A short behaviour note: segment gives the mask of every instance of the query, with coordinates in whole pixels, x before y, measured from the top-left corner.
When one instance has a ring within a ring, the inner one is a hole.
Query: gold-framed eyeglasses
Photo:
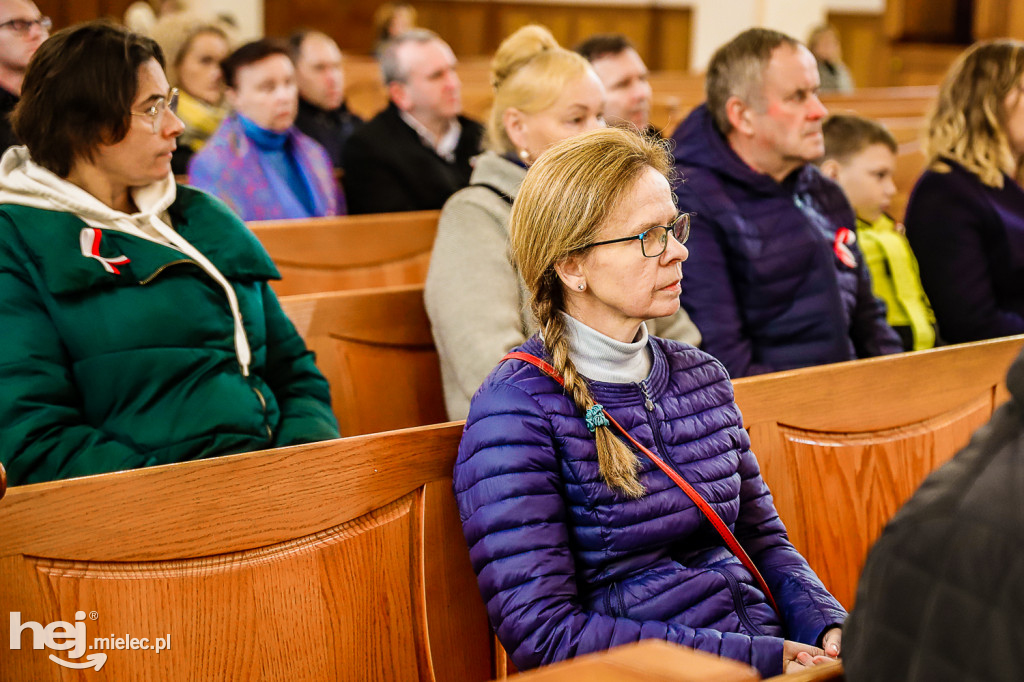
[[[660,225],[651,227],[637,235],[593,243],[589,246],[596,246],[638,240],[640,241],[642,252],[645,257],[651,258],[658,257],[667,250],[669,233],[681,244],[685,244],[690,234],[690,213],[681,213],[668,225]]]
[[[166,112],[169,111],[176,114],[177,110],[179,95],[179,90],[176,88],[171,88],[166,97],[162,97],[158,99],[149,107],[145,110],[140,112],[130,111],[131,115],[148,117],[151,121],[153,133],[159,133],[162,129]]]
[[[43,31],[48,33],[52,27],[52,22],[50,18],[45,15],[35,19],[13,19],[0,23],[0,29],[7,28],[18,34],[27,34],[34,26],[38,25]]]

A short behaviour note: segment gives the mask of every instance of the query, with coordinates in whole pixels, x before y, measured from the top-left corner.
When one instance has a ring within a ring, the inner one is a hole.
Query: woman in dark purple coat
[[[676,209],[667,176],[672,162],[663,146],[626,131],[607,128],[575,137],[550,149],[530,168],[512,211],[509,228],[512,257],[527,284],[541,332],[516,350],[545,359],[565,381],[565,388],[527,360],[509,359],[499,365],[474,395],[454,474],[454,485],[470,553],[493,628],[517,666],[524,669],[646,638],[663,639],[749,663],[766,676],[815,664],[840,654],[840,626],[846,614],[787,538],[752,452],[725,368],[712,357],[688,345],[648,336],[645,320],[676,312],[690,220]],[[692,485],[737,537],[764,579],[763,586],[730,550],[689,496],[647,457],[627,447],[607,421],[606,413]],[[775,597],[776,612],[764,588]]]
[[[1024,41],[1000,40],[980,43],[969,49],[953,66],[940,89],[937,107],[929,122],[927,146],[928,167],[911,194],[905,218],[906,234],[919,263],[922,283],[935,311],[939,332],[947,342],[964,342],[1024,333],[1024,190],[1021,186],[1024,152]]]

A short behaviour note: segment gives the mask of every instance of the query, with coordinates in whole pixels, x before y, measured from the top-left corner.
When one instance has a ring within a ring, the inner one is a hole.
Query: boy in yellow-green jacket
[[[871,275],[873,293],[887,305],[887,321],[899,334],[906,350],[919,350],[935,347],[937,339],[934,314],[921,284],[917,262],[900,224],[886,213],[896,189],[893,177],[895,171],[897,146],[895,139],[880,123],[854,115],[833,115],[823,123],[826,152],[819,164],[820,170],[842,187],[857,215],[857,238]]]

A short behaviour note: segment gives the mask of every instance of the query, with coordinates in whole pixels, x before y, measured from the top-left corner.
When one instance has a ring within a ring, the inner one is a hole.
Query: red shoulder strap
[[[763,577],[750,557],[725,523],[706,500],[683,478],[657,455],[634,439],[605,409],[604,414],[612,425],[639,451],[643,453],[671,479],[694,503],[709,521],[722,538],[726,545],[752,575],[781,620],[782,615],[772,593]],[[535,366],[560,384],[564,386],[564,381],[553,366],[532,354],[517,351],[506,354],[501,360],[516,359],[524,361]]]

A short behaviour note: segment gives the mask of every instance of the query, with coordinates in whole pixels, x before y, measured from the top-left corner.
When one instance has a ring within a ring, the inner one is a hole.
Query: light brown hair
[[[844,164],[852,156],[875,144],[882,144],[895,154],[898,150],[897,142],[890,132],[881,124],[873,120],[852,114],[838,114],[827,117],[822,126],[825,143],[825,154],[817,164],[832,158]]]
[[[948,170],[942,159],[951,159],[979,177],[984,184],[999,188],[1003,187],[1003,173],[1014,174],[1017,168],[1005,131],[1005,102],[1011,91],[1020,87],[1024,68],[1024,42],[1013,40],[997,40],[978,43],[964,52],[951,67],[940,87],[938,99],[929,120],[926,146],[929,168],[936,170]],[[1017,97],[1024,96],[1018,89]]]
[[[664,144],[622,129],[606,128],[584,133],[561,142],[544,152],[528,171],[512,209],[509,226],[511,259],[521,275],[531,295],[531,308],[554,366],[565,380],[565,390],[583,414],[596,404],[585,379],[579,375],[570,356],[566,324],[561,314],[565,309],[565,290],[555,270],[556,264],[593,243],[607,218],[632,189],[647,168],[651,168],[668,177],[672,167],[671,157]],[[617,437],[610,427],[597,427],[595,434],[600,473],[611,488],[631,497],[640,497],[644,491],[637,474],[638,462],[636,455]]]

